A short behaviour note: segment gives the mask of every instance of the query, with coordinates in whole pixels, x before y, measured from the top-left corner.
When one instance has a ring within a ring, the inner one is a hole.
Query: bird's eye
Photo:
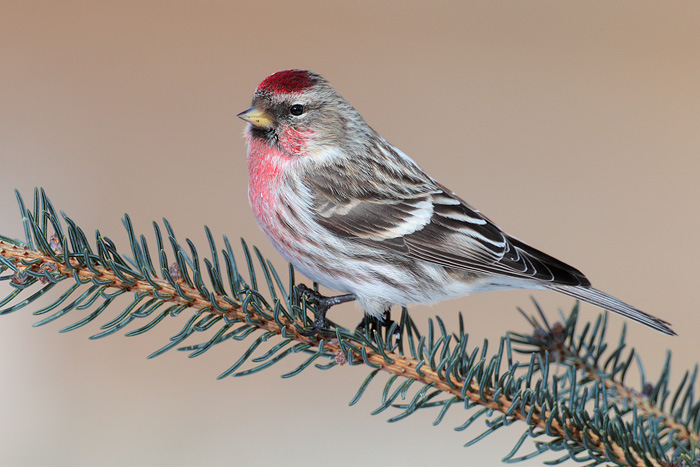
[[[295,116],[299,116],[303,114],[304,110],[304,107],[300,104],[294,104],[289,109],[291,114]]]

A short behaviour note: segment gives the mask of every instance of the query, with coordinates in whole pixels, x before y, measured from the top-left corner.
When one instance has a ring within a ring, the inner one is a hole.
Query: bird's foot
[[[384,337],[386,341],[390,338],[398,339],[401,337],[397,327],[395,332],[390,337],[389,333],[392,327],[396,323],[391,318],[390,308],[387,308],[381,318],[375,316],[365,315],[360,323],[356,326],[356,332],[359,332],[371,335],[373,331],[381,334],[382,328],[384,331]]]
[[[328,328],[328,322],[326,318],[327,311],[333,306],[339,304],[349,302],[355,300],[354,294],[348,294],[329,297],[323,296],[318,292],[308,287],[304,284],[298,284],[295,288],[299,299],[306,297],[308,301],[315,304],[316,308],[314,312],[315,317],[311,331],[303,332],[301,334],[307,337],[312,337]]]

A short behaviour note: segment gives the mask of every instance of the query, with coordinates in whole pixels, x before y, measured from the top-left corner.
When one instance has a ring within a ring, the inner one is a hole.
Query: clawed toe
[[[308,301],[316,304],[316,308],[314,312],[315,317],[313,325],[310,331],[301,332],[302,336],[311,337],[325,330],[329,327],[326,318],[327,311],[333,306],[339,304],[355,300],[355,296],[350,294],[328,297],[322,295],[315,290],[311,289],[304,284],[298,284],[295,288],[299,299],[306,297]]]

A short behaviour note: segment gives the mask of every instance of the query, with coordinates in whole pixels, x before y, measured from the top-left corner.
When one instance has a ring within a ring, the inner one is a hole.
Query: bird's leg
[[[370,333],[373,331],[380,332],[381,327],[385,328],[385,333],[388,333],[391,327],[395,323],[391,319],[390,307],[387,307],[384,311],[382,318],[379,318],[375,316],[365,315],[360,323],[356,326],[356,331],[363,332],[369,331]],[[388,339],[388,336],[384,337]]]
[[[313,336],[329,326],[326,317],[326,312],[333,306],[355,300],[357,298],[352,294],[348,294],[329,297],[324,296],[303,284],[298,284],[295,288],[299,298],[306,296],[308,300],[316,304],[316,309],[314,313],[315,317],[312,329],[308,332],[302,334],[308,337]]]

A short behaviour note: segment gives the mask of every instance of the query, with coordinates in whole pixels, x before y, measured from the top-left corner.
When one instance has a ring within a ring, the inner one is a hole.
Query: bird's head
[[[366,125],[359,115],[331,86],[324,78],[317,74],[303,70],[287,70],[272,74],[260,83],[253,96],[252,107],[237,116],[248,122],[247,137],[277,148],[288,154],[296,156],[312,156],[334,147],[347,147],[347,143]]]

